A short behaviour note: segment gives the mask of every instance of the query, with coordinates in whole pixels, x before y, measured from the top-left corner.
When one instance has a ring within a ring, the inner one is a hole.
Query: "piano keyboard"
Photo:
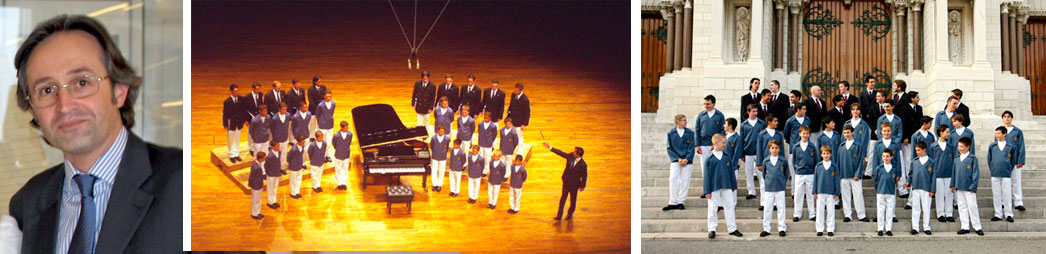
[[[421,173],[425,172],[425,167],[398,167],[378,168],[372,167],[369,169],[370,173],[380,174],[401,173]]]

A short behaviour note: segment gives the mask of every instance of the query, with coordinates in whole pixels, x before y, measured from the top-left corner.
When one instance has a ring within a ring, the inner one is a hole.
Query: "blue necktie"
[[[82,253],[87,254],[94,253],[95,242],[96,218],[96,209],[94,199],[93,186],[96,180],[94,176],[87,174],[77,174],[73,178],[79,188],[81,195],[81,208],[79,214],[78,219],[68,251],[69,254],[75,254]]]

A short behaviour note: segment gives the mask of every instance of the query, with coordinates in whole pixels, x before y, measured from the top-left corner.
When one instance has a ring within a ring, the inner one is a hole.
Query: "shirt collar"
[[[98,159],[87,173],[95,177],[100,181],[110,185],[114,183],[115,176],[119,169],[119,166],[122,160],[122,156],[127,144],[128,134],[126,128],[121,128],[115,140],[103,154]],[[65,170],[65,186],[74,186],[75,183],[71,181],[73,177],[81,172],[74,167],[68,160],[64,160]],[[78,192],[78,188],[65,188],[66,193],[74,189]]]

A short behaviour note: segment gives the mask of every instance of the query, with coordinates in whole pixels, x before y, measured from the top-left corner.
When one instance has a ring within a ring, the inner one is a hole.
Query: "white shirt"
[[[1006,127],[1007,131],[1007,133],[1012,132],[1012,131],[1014,127],[1012,126],[1008,127]]]
[[[722,159],[723,153],[722,151],[713,151],[713,155],[718,159]]]
[[[285,122],[286,120],[285,114],[278,114],[279,118],[281,122]]]
[[[806,118],[807,117],[804,116],[800,117],[795,117],[795,118],[799,124],[803,124],[803,123]]]
[[[471,160],[473,161],[477,161],[479,157],[479,156],[477,153],[476,155],[472,155],[472,156]]]
[[[776,164],[778,160],[778,156],[770,156],[769,159],[770,157],[770,162],[772,166],[776,166]]]
[[[887,172],[891,171],[892,167],[892,165],[890,164],[884,164],[885,171]]]
[[[494,160],[494,162],[493,166],[495,167],[500,166],[500,164],[501,160]]]
[[[892,140],[889,138],[887,138],[882,140],[884,147],[889,147]]]
[[[325,101],[323,102],[324,106],[328,109],[331,109],[332,105],[331,102],[333,101]]]
[[[505,128],[504,133],[504,135],[508,135],[511,131],[513,129],[507,128]]]
[[[490,122],[483,122],[483,128],[489,128],[489,126]]]
[[[831,130],[823,132],[828,138],[832,138],[834,133],[834,131]]]
[[[851,125],[853,128],[857,128],[859,124],[860,122],[861,124],[862,119],[858,118],[854,118],[856,119],[851,119]]]
[[[467,121],[471,118],[467,115],[464,116],[459,118],[461,123],[463,124],[468,122]]]
[[[749,119],[748,118],[747,123],[750,125],[754,127],[757,123],[758,119]]]
[[[916,108],[916,104],[909,103],[911,104],[909,104],[913,110],[914,109]]]
[[[829,170],[829,169],[831,165],[831,161],[822,161],[823,167],[826,171]]]
[[[230,95],[231,98],[234,103],[237,103],[237,96],[234,96]]]
[[[437,135],[437,141],[442,143],[444,139],[444,137],[447,135]]]
[[[346,138],[346,137],[348,133],[349,132],[345,131],[343,132],[338,132],[338,134],[340,134],[342,139]]]
[[[305,112],[300,112],[299,114],[303,120],[307,119],[307,115],[305,114],[307,111]]]
[[[713,110],[706,111],[706,115],[707,114],[709,118],[712,118],[714,115],[716,111],[716,109],[711,109]]]
[[[943,150],[946,150],[947,148],[947,143],[943,141],[939,141],[938,143],[939,147]]]
[[[920,129],[919,132],[919,134],[925,137],[926,136],[928,136],[928,131]]]
[[[441,113],[446,114],[449,109],[449,107],[440,107]]]
[[[964,127],[960,128],[955,128],[955,130],[956,134],[961,135],[962,135],[966,128]]]
[[[772,137],[776,135],[776,129],[771,128],[767,128],[766,130],[769,134],[771,138]]]
[[[683,137],[684,133],[684,129],[682,128],[676,128],[677,134],[681,137]]]
[[[885,115],[887,120],[892,122],[894,119],[893,120],[894,116],[893,114],[887,114]]]
[[[807,148],[809,144],[808,142],[800,142],[799,144],[802,150],[807,150]]]
[[[949,120],[954,114],[954,112],[945,112],[946,115]]]
[[[919,157],[919,160],[921,164],[925,164],[929,158],[927,157],[929,156],[923,156]]]
[[[726,139],[728,139],[732,137],[734,135],[736,135],[736,132],[730,132],[732,133],[729,133],[726,135]]]
[[[1001,151],[1003,151],[1006,145],[1006,141],[998,141],[997,144],[998,149]]]
[[[969,154],[969,152],[965,152],[967,153],[962,153],[960,156],[960,161],[961,161],[965,160],[968,156]]]

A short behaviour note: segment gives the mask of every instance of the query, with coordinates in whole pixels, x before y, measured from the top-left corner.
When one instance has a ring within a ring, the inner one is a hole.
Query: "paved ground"
[[[642,253],[690,253],[714,251],[720,253],[877,253],[908,253],[916,250],[921,253],[1042,253],[1046,246],[1046,240],[1041,237],[1028,237],[1021,239],[1015,239],[1011,237],[1004,239],[980,239],[963,237],[959,238],[927,238],[921,239],[909,237],[882,238],[874,237],[855,237],[825,241],[811,241],[813,237],[798,236],[795,240],[761,241],[750,239],[747,234],[743,240],[725,240],[734,236],[718,235],[715,241],[709,241],[705,238],[695,239],[662,239],[656,240],[656,244],[648,244],[654,242],[649,239],[642,239]]]

